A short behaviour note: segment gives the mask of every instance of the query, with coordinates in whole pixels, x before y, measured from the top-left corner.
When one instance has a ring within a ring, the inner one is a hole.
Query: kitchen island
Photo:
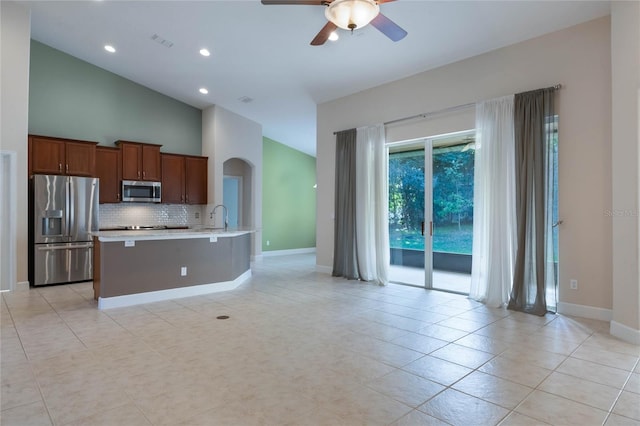
[[[94,232],[94,296],[98,302],[99,309],[119,307],[230,290],[235,288],[251,277],[250,262],[251,236],[252,230],[229,230],[202,228],[198,229],[177,229],[124,231],[126,230]]]

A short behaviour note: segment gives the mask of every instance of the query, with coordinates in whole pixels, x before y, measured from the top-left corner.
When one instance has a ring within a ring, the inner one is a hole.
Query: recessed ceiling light
[[[107,52],[111,53],[115,53],[116,51],[116,49],[111,45],[105,45],[104,48]]]
[[[204,88],[200,88],[199,91],[202,94],[208,94],[208,90],[207,89],[203,87]]]
[[[203,48],[201,49],[200,49],[199,53],[203,56],[207,57],[210,56],[210,53],[208,49],[204,48]]]
[[[328,38],[331,41],[337,41],[339,38],[338,32],[334,31],[332,32],[331,32]]]

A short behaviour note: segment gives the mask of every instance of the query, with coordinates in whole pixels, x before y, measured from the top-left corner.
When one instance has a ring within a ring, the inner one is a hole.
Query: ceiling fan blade
[[[310,44],[314,46],[323,45],[327,40],[332,32],[336,30],[337,26],[332,22],[328,22],[320,31],[311,42]]]
[[[264,5],[324,5],[328,4],[326,0],[263,0],[260,2]]]
[[[396,42],[404,38],[407,34],[407,32],[391,20],[381,13],[379,13],[371,22],[372,25],[384,34],[390,39],[395,42]]]

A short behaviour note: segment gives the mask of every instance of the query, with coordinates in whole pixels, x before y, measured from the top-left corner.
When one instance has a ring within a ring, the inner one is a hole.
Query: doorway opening
[[[252,183],[253,167],[246,161],[239,158],[233,158],[226,160],[223,164],[223,204],[227,207],[227,211],[230,227],[234,228],[246,226],[253,226],[252,203]]]
[[[242,215],[243,205],[242,198],[243,176],[223,176],[223,202],[228,210],[228,221],[230,227],[235,228],[242,225]]]

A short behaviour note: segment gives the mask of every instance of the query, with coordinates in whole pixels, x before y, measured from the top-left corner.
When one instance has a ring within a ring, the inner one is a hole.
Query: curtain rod
[[[426,118],[430,116],[456,111],[456,110],[469,108],[476,105],[477,102],[470,102],[472,103],[463,104],[425,113],[418,114],[385,122],[383,123],[385,126],[388,125],[410,120],[420,118]],[[552,89],[558,90],[562,88],[562,84],[556,84],[547,88],[554,88]],[[332,133],[335,135],[340,132],[337,131]]]

